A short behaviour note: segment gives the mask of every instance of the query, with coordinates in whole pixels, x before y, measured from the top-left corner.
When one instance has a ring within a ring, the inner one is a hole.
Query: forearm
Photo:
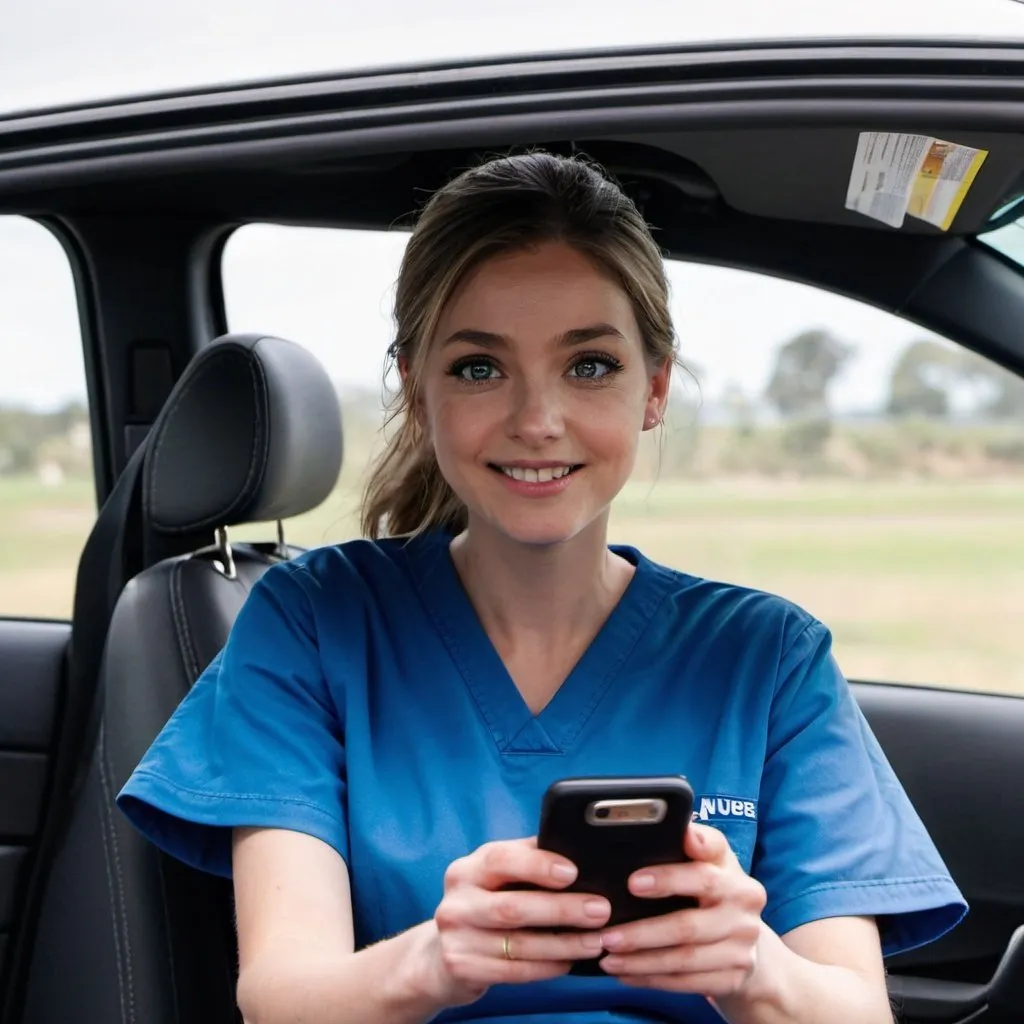
[[[790,950],[776,934],[765,925],[758,946],[758,963],[753,975],[739,995],[716,1001],[717,1008],[730,1024],[892,1024],[894,1018],[884,984],[876,983],[847,968],[816,963]]]
[[[425,1024],[445,1007],[424,977],[425,949],[429,940],[427,923],[354,953],[331,954],[305,951],[301,957],[290,951],[280,955],[264,954],[242,973],[238,987],[238,1001],[245,1024],[369,1024],[385,1020],[390,1024]]]

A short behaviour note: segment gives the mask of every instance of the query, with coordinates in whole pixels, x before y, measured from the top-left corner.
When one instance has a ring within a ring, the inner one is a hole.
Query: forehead
[[[457,288],[441,313],[438,325],[438,334],[469,328],[515,336],[518,328],[531,335],[541,326],[550,334],[585,326],[592,321],[611,322],[624,333],[637,333],[631,300],[619,283],[584,254],[564,243],[545,243],[534,248],[507,253],[490,258],[470,272]]]

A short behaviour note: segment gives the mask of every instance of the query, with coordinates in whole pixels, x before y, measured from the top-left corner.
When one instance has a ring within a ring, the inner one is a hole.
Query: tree
[[[892,372],[887,412],[895,416],[917,416],[943,418],[950,414],[955,397],[959,396],[962,408],[983,419],[1009,419],[1024,416],[1024,380],[987,359],[968,350],[960,350],[929,339],[913,341],[903,350]]]
[[[959,353],[933,340],[922,339],[911,342],[902,352],[893,369],[890,380],[890,391],[887,407],[889,414],[897,417],[918,416],[942,418],[948,415],[951,403],[951,395],[959,369]]]
[[[730,380],[723,389],[721,400],[722,407],[727,410],[730,421],[736,433],[742,436],[749,436],[754,432],[755,418],[754,404],[737,382]]]
[[[854,353],[854,349],[825,330],[816,329],[803,332],[781,346],[777,355],[775,367],[765,392],[765,398],[782,416],[827,421],[830,417],[828,392],[830,385]]]
[[[964,351],[961,358],[963,375],[973,386],[981,391],[982,398],[976,411],[980,416],[990,419],[1007,419],[1024,418],[1024,379],[985,358],[970,351]]]

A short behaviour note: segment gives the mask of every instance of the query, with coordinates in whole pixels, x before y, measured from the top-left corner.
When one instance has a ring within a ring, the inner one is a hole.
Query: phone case
[[[612,906],[610,925],[656,916],[697,905],[690,896],[647,899],[632,895],[627,886],[628,876],[643,867],[684,861],[683,840],[693,812],[694,794],[687,780],[683,776],[623,777],[565,779],[551,784],[543,800],[537,845],[569,858],[578,867],[578,879],[566,890],[591,893],[605,896]],[[666,802],[665,817],[658,823],[596,824],[587,820],[587,808],[596,801],[659,798]],[[571,973],[579,975],[603,975],[598,958],[576,962]]]

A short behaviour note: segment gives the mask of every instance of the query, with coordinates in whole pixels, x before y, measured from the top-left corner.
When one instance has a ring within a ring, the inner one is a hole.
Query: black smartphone
[[[693,815],[694,793],[684,776],[569,778],[554,782],[548,789],[543,800],[538,835],[538,847],[563,855],[577,866],[578,878],[565,890],[597,894],[608,898],[611,907],[610,926],[659,915],[698,905],[691,897],[643,898],[632,894],[627,886],[630,875],[645,867],[688,860],[683,851],[684,835]],[[597,958],[577,961],[570,973],[591,976],[603,974]]]

